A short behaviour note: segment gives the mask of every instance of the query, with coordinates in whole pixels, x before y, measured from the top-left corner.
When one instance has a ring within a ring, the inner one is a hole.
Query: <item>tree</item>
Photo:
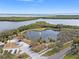
[[[62,27],[63,29],[63,25],[61,24],[57,24],[56,27],[56,29],[57,27],[60,31]]]
[[[3,52],[3,49],[1,47],[0,49],[0,54],[4,53]]]
[[[73,40],[72,49],[71,50],[73,54],[75,54],[79,55],[79,37],[74,37]]]

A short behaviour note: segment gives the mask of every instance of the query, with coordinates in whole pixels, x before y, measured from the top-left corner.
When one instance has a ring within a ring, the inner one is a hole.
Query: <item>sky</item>
[[[7,13],[20,14],[79,14],[79,0],[0,0],[0,13]]]

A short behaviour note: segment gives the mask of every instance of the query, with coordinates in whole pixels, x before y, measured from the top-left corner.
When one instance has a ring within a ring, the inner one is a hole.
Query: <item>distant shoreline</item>
[[[38,15],[36,16],[37,15],[32,15],[28,16],[30,15],[24,16],[11,16],[11,15],[7,17],[8,16],[3,16],[2,14],[2,17],[0,13],[0,21],[9,21],[16,22],[23,21],[36,20],[41,18],[44,19],[79,19],[79,15],[50,15],[52,16],[44,15]]]

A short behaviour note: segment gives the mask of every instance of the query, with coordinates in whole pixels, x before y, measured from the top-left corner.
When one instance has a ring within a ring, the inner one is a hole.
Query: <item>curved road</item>
[[[48,59],[63,59],[66,54],[71,48],[69,48],[71,47],[67,48],[59,52],[52,56],[48,57]]]
[[[31,51],[31,48],[30,50],[29,45],[23,42],[20,42],[19,45],[20,45],[20,49],[26,53],[33,59],[63,59],[63,58],[66,54],[71,48],[70,47],[63,50],[59,52],[52,56],[48,57],[41,56],[41,54]]]

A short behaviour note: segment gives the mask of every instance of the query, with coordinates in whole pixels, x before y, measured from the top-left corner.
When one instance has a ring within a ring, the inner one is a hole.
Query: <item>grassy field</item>
[[[45,28],[34,28],[36,29],[30,29],[33,30],[39,31],[47,29]]]
[[[67,42],[69,43],[64,43],[63,46],[62,50],[66,48],[71,47],[71,43],[72,41]]]
[[[57,52],[53,49],[50,51],[49,51],[42,56],[50,56],[55,54]]]
[[[79,56],[77,55],[68,55],[63,58],[65,59],[79,59]]]

